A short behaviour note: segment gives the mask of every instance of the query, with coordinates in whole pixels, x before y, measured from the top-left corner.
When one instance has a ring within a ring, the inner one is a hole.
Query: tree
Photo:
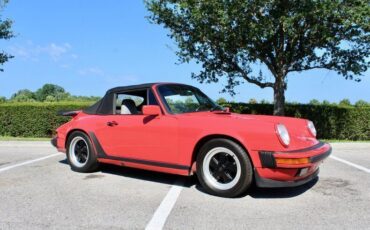
[[[227,100],[225,98],[221,97],[220,98],[216,100],[216,103],[221,105],[222,104],[226,104],[227,102]]]
[[[45,101],[48,95],[49,96],[53,96],[55,100],[59,101],[64,99],[71,95],[65,91],[65,89],[60,86],[52,84],[45,84],[44,86],[39,89],[35,92],[36,99],[39,101]]]
[[[333,105],[327,100],[323,100],[322,103],[322,105]]]
[[[12,31],[11,32],[12,21],[9,19],[2,20],[0,17],[0,39],[4,39],[6,40],[11,38],[15,36],[14,35]],[[0,51],[0,64],[1,66],[11,58],[13,58],[13,56],[2,51],[1,53]],[[3,9],[8,2],[8,0],[0,0],[0,11]],[[3,69],[4,68],[0,68],[1,73]]]
[[[10,101],[21,102],[26,102],[35,101],[36,98],[34,93],[31,91],[27,89],[22,89],[15,93],[11,96]]]
[[[250,100],[249,98],[248,104],[257,104],[258,103],[256,99],[252,98]]]
[[[355,104],[356,107],[365,107],[370,106],[370,103],[368,103],[364,100],[358,100]]]
[[[202,65],[202,71],[197,74],[193,73],[192,77],[203,83],[218,82],[220,78],[226,76],[227,82],[224,91],[235,94],[234,87],[244,81],[255,84],[262,88],[272,88],[274,92],[274,115],[284,115],[285,92],[287,88],[287,77],[291,73],[315,69],[326,69],[334,71],[348,79],[361,80],[357,78],[369,68],[370,45],[370,5],[368,0],[332,0],[310,1],[274,0],[247,1],[245,0],[146,0],[146,5],[151,14],[149,18],[151,22],[162,25],[170,31],[169,36],[177,42],[179,48],[177,52],[180,62],[189,62],[193,60]]]
[[[45,99],[44,101],[47,102],[55,102],[56,100],[56,98],[54,96],[50,95],[48,95]]]
[[[73,96],[69,93],[65,91],[65,89],[60,86],[52,84],[45,84],[35,92],[27,89],[18,90],[17,92],[12,95],[9,101],[16,102],[32,102],[36,101],[43,102],[66,101],[97,101],[101,99],[101,97],[93,96]],[[5,102],[7,98],[0,97],[0,102]],[[137,102],[139,105],[142,101]]]
[[[260,104],[270,104],[270,102],[268,100],[264,99],[263,98],[260,102]]]
[[[349,99],[344,99],[339,102],[339,106],[351,106],[351,103]]]
[[[309,104],[312,105],[320,105],[321,104],[320,101],[317,100],[317,99],[313,99],[309,101]]]
[[[6,102],[6,98],[4,96],[0,96],[0,103],[2,103]]]

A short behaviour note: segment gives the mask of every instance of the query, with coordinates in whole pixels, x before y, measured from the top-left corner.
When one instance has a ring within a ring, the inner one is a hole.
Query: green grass
[[[0,141],[49,141],[52,139],[50,138],[44,138],[28,137],[14,137],[4,136],[0,136]]]

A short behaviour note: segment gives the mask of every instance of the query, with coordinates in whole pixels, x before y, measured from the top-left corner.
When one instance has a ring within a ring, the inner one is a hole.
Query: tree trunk
[[[285,94],[286,84],[283,77],[276,77],[276,80],[274,84],[274,108],[273,115],[280,116],[284,116]]]

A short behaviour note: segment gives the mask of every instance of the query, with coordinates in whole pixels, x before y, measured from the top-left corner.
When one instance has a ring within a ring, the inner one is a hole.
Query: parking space
[[[332,146],[336,157],[340,157],[340,158],[365,167],[370,169],[370,147],[369,143],[356,143],[356,151],[354,154],[353,143],[333,143]]]
[[[35,159],[39,157],[46,156],[56,152],[56,150],[51,148],[49,142],[24,142],[18,141],[14,142],[10,141],[11,142],[0,142],[0,168],[3,167],[8,166],[29,160]]]
[[[177,202],[166,224],[167,229],[181,229],[185,225],[198,229],[222,229],[226,228],[235,229],[259,228],[264,229],[281,229],[285,228],[296,229],[324,229],[328,228],[351,229],[367,229],[370,223],[368,208],[370,204],[370,176],[361,171],[349,167],[330,158],[322,167],[319,180],[297,188],[275,189],[254,189],[242,198],[228,199],[209,196],[193,188],[184,190]]]
[[[229,199],[211,196],[203,192],[195,178],[189,178],[112,166],[103,166],[100,172],[89,174],[72,172],[66,163],[64,154],[58,154],[49,158],[1,171],[1,169],[27,161],[57,153],[48,143],[29,142],[21,143],[12,143],[0,143],[0,175],[0,229],[143,229],[156,218],[164,220],[164,229],[245,229],[251,227],[261,229],[305,228],[316,229],[336,228],[367,229],[370,224],[368,208],[370,204],[370,174],[331,158],[322,165],[319,180],[297,188],[273,189],[251,189],[246,195],[239,198]],[[334,144],[334,155],[368,168],[370,160],[370,144],[347,143],[347,144]],[[174,182],[183,184],[175,196],[170,197]]]

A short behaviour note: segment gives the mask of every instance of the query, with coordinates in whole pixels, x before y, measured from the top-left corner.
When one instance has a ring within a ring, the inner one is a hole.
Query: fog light
[[[305,164],[310,163],[309,158],[276,158],[276,163],[279,164],[294,164],[292,165],[299,164]]]

